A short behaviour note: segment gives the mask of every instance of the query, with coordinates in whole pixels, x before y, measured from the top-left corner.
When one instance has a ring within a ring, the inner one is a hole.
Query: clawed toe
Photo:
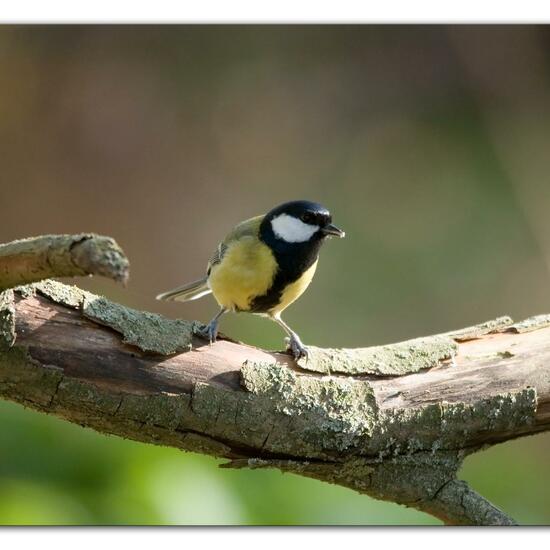
[[[306,346],[304,346],[300,340],[296,338],[286,338],[285,341],[287,345],[287,350],[290,351],[296,361],[297,361],[303,358],[308,359],[308,351]]]
[[[203,326],[203,328],[195,330],[195,333],[199,336],[209,341],[210,344],[216,342],[218,331],[219,319],[227,310],[223,306],[216,315],[208,324]]]
[[[208,341],[211,344],[215,342],[217,338],[217,327],[210,324],[204,326],[204,328],[197,330],[196,334]]]

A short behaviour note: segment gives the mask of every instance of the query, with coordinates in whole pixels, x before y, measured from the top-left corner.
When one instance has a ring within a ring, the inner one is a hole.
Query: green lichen
[[[68,378],[56,379],[56,385],[50,385],[50,393],[42,409],[70,418],[74,422],[105,432],[149,443],[161,445],[170,445],[183,450],[193,451],[218,457],[230,456],[231,448],[207,435],[188,431],[192,423],[192,416],[189,410],[190,396],[186,394],[150,394],[152,395],[110,392],[91,383]]]
[[[114,415],[119,408],[121,398],[94,385],[83,381],[67,378],[62,378],[51,401],[51,406],[54,407],[61,405],[66,408],[78,410],[80,414],[88,416],[107,416]]]
[[[344,440],[349,438],[349,433],[341,433],[337,427],[338,419],[315,418],[313,414],[295,412],[291,415],[289,408],[284,411],[280,401],[267,395],[237,392],[207,384],[197,383],[192,398],[192,411],[195,417],[186,423],[186,428],[202,433],[207,433],[215,439],[236,442],[237,447],[241,441],[251,449],[255,449],[259,452],[266,452],[311,457],[329,458],[338,452],[338,448],[345,447]]]
[[[74,235],[46,235],[19,240],[0,245],[0,290],[53,277],[63,277],[80,276],[93,274],[105,276],[124,283],[128,280],[129,263],[122,250],[112,238],[93,234],[78,234]]]
[[[517,392],[506,392],[470,403],[458,402],[454,403],[440,402],[416,408],[387,408],[379,410],[378,420],[371,438],[365,442],[365,450],[368,454],[378,452],[380,457],[414,453],[420,450],[430,449],[434,452],[444,449],[450,450],[463,448],[465,440],[475,439],[475,435],[489,432],[506,433],[520,427],[529,426],[534,422],[537,402],[535,388],[526,388]]]
[[[100,275],[111,278],[125,284],[129,276],[129,262],[121,248],[113,238],[92,234],[82,234],[80,235],[71,236],[72,242],[70,246],[71,257],[74,264],[86,273]]]
[[[442,335],[450,337],[459,342],[476,339],[484,335],[490,334],[495,332],[499,332],[513,324],[512,318],[508,316],[504,316],[469,327],[454,331],[448,332]]]
[[[183,320],[170,320],[154,313],[144,312],[129,308],[75,287],[51,280],[46,280],[16,288],[17,292],[22,295],[27,296],[38,293],[57,303],[81,310],[83,315],[94,322],[107,326],[122,334],[124,342],[137,347],[144,351],[166,355],[189,350],[192,344],[193,329],[196,323]]]
[[[7,290],[0,293],[0,351],[8,349],[14,344],[16,338],[15,327],[15,316],[14,295],[12,290]]]
[[[534,420],[536,408],[536,392],[532,387],[515,392],[504,392],[475,402],[437,403],[416,407],[379,408],[370,385],[367,381],[340,377],[316,377],[300,374],[280,365],[245,364],[241,370],[243,388],[261,398],[267,398],[266,402],[258,401],[240,406],[245,411],[248,425],[256,421],[256,410],[261,408],[264,414],[281,414],[289,418],[289,422],[278,420],[269,436],[267,448],[274,452],[286,452],[293,444],[309,450],[309,456],[327,456],[335,452],[340,456],[351,453],[383,457],[409,455],[424,451],[434,452],[461,449],[465,440],[475,439],[476,435],[488,432],[505,433],[520,427],[530,425]],[[226,402],[215,407],[216,422],[228,414]],[[310,454],[313,448],[326,454]],[[265,417],[260,422],[267,423]]]
[[[93,297],[94,295],[73,285],[68,285],[52,280],[48,279],[42,281],[22,286],[16,287],[15,291],[25,298],[36,294],[37,293],[48,298],[53,301],[71,308],[80,309],[86,297]]]
[[[514,324],[508,327],[508,331],[516,333],[523,333],[532,331],[536,330],[550,326],[550,314],[542,314],[540,315],[534,316]]]
[[[86,297],[82,306],[82,311],[84,316],[96,322],[109,327],[122,334],[124,342],[138,347],[144,351],[167,355],[191,350],[194,323],[184,320],[170,320],[156,314],[140,311],[117,304],[105,298],[96,296],[92,298]]]
[[[511,325],[513,321],[510,317],[505,316],[467,328],[430,337],[420,338],[398,343],[381,346],[375,346],[367,348],[345,349],[337,349],[308,347],[308,357],[299,359],[298,365],[302,368],[313,372],[358,375],[366,374],[382,376],[401,376],[437,366],[442,361],[450,359],[456,355],[458,347],[455,341],[463,341],[477,338],[483,335],[498,331]]]
[[[242,385],[250,392],[267,399],[274,411],[293,419],[296,427],[300,427],[303,441],[319,449],[327,449],[341,451],[355,446],[359,439],[370,435],[373,429],[375,420],[374,413],[376,406],[372,388],[367,382],[337,377],[324,378],[298,374],[287,368],[276,364],[253,364],[247,363],[241,369]]]
[[[353,349],[336,349],[308,347],[308,358],[303,358],[298,361],[299,367],[313,372],[326,373],[339,373],[353,375],[369,374],[384,376],[401,376],[437,366],[441,361],[452,358],[456,354],[457,344],[450,338],[443,335],[416,339],[394,344]]]

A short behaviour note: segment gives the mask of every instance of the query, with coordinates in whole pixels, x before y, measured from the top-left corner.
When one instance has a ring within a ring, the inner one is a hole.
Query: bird
[[[345,232],[333,225],[331,213],[322,205],[306,200],[295,200],[281,204],[262,215],[248,219],[236,225],[220,243],[207,265],[206,275],[200,279],[155,296],[158,300],[191,301],[212,293],[219,306],[219,311],[210,322],[197,332],[211,343],[216,341],[220,319],[226,312],[246,312],[268,317],[280,325],[287,335],[287,348],[296,360],[308,357],[308,351],[298,335],[281,318],[282,312],[303,294],[311,282],[317,266],[320,248],[328,237],[344,238]]]

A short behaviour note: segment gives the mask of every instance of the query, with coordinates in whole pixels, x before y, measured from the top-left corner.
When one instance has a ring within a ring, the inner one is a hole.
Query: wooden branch
[[[224,467],[275,468],[351,488],[374,497],[418,508],[451,524],[510,525],[513,521],[455,477],[464,457],[486,446],[550,428],[550,316],[540,316],[516,325],[507,317],[463,330],[392,345],[352,350],[312,349],[310,360],[297,364],[285,353],[273,353],[224,339],[210,346],[193,334],[198,323],[167,318],[133,310],[87,292],[48,280],[0,293],[0,396],[105,433],[230,459]]]
[[[127,282],[129,263],[121,249],[112,238],[89,234],[78,235],[48,235],[20,240],[5,244],[0,244],[0,291],[19,285],[57,276],[62,277],[79,276],[93,274],[106,276],[120,282]]]

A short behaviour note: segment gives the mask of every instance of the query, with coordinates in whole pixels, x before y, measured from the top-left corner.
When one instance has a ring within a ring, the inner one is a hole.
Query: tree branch
[[[79,289],[48,280],[0,293],[0,396],[105,433],[230,459],[225,467],[274,468],[349,487],[379,499],[389,500],[422,510],[452,524],[504,525],[514,522],[455,477],[464,457],[491,444],[550,429],[550,318],[544,315],[516,325],[507,317],[466,329],[393,345],[353,350],[313,349],[309,361],[297,364],[286,353],[272,353],[224,339],[210,346],[193,334],[197,323],[136,311]]]
[[[0,245],[0,291],[19,285],[53,277],[61,277],[80,276],[92,274],[105,276],[120,282],[127,282],[129,264],[122,250],[112,238],[91,234],[80,234],[78,235],[49,235],[19,240],[6,244]]]

